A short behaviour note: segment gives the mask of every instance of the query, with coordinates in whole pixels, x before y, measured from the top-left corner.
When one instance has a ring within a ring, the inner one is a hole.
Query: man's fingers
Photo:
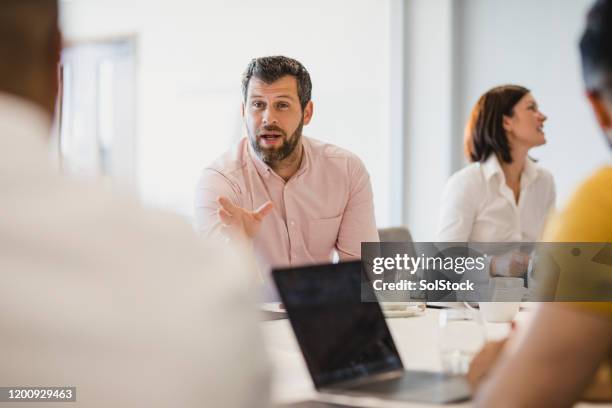
[[[228,225],[232,223],[233,219],[232,215],[227,211],[223,208],[220,208],[218,211],[219,218],[221,219],[222,223]]]
[[[253,214],[256,220],[260,221],[271,212],[274,206],[272,202],[268,201],[261,206],[256,210],[255,210]]]
[[[230,214],[234,214],[239,208],[239,207],[235,205],[227,198],[223,196],[217,197],[217,201],[220,205],[222,209],[223,209]]]

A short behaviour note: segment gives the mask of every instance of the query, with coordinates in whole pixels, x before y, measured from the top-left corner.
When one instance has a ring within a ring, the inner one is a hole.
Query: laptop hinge
[[[345,389],[366,384],[399,378],[403,376],[404,372],[405,372],[403,368],[398,369],[370,375],[354,379],[343,381],[338,382],[331,384],[326,385],[319,388],[320,391],[333,391],[339,389]]]

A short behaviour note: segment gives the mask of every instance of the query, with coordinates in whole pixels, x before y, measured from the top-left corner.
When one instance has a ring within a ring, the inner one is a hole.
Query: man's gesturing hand
[[[235,205],[227,198],[221,196],[217,200],[221,207],[218,211],[219,216],[222,223],[231,229],[231,233],[248,238],[253,238],[260,228],[262,220],[273,210],[273,204],[270,200],[254,211],[250,211]]]

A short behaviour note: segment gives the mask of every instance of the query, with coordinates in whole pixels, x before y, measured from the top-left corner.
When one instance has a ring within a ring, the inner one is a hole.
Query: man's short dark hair
[[[503,127],[503,116],[513,117],[514,113],[514,107],[530,90],[518,85],[503,85],[491,89],[481,96],[473,108],[464,132],[464,148],[466,157],[472,162],[485,162],[492,154],[496,154],[502,163],[512,163],[510,147],[507,135]]]
[[[299,61],[283,56],[270,56],[252,59],[243,74],[242,85],[243,96],[246,103],[248,87],[251,78],[254,77],[268,84],[270,84],[287,75],[295,77],[297,82],[297,91],[302,110],[306,107],[307,103],[311,100],[311,94],[312,86],[310,76],[307,70]]]
[[[580,50],[582,62],[583,76],[587,90],[603,93],[608,99],[612,99],[612,0],[598,0],[590,10],[587,16],[586,27],[580,42]]]

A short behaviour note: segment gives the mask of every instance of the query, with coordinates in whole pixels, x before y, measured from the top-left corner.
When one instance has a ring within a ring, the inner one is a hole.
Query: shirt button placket
[[[291,263],[295,257],[294,251],[293,250],[294,246],[293,244],[294,238],[295,222],[292,216],[286,194],[287,192],[287,183],[283,188],[283,199],[285,206],[285,213],[287,221],[287,229],[289,245],[289,258]]]

